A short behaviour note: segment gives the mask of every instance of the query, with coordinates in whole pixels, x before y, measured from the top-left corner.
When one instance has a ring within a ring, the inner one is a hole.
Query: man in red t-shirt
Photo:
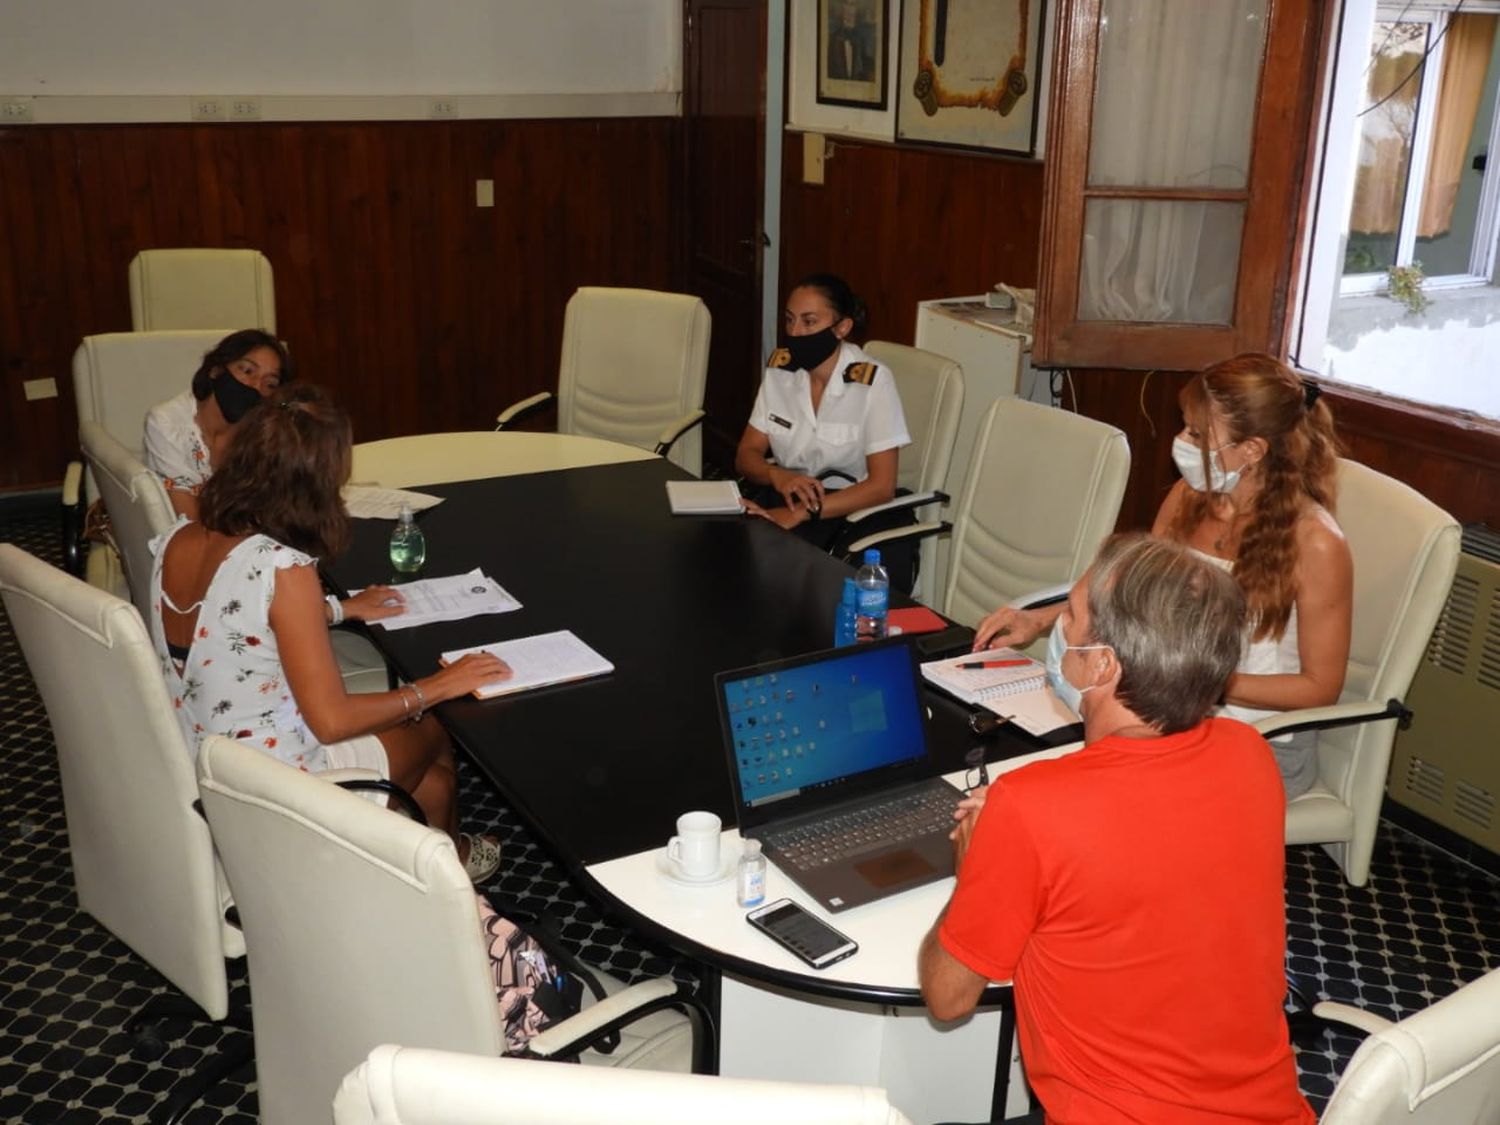
[[[972,1011],[988,981],[1014,980],[1022,1058],[1050,1124],[1264,1122],[1299,1125],[1315,1121],[1299,1090],[1284,1014],[1284,795],[1272,752],[1259,734],[1235,720],[1206,718],[1238,660],[1246,613],[1243,595],[1230,576],[1174,542],[1137,536],[1112,539],[1071,594],[1054,632],[1047,665],[1054,688],[1084,716],[1086,746],[1073,754],[1016,770],[964,802],[954,837],[959,879],[951,901],[922,944],[920,966],[923,995],[936,1019],[955,1019]]]

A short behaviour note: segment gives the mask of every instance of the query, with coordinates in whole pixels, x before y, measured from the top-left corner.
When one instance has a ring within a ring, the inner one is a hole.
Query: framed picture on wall
[[[899,80],[896,101],[896,139],[985,149],[1029,155],[1034,152],[1043,7],[1041,0],[906,0],[902,6]]]
[[[817,0],[817,61],[816,102],[884,111],[887,106],[888,0]]]

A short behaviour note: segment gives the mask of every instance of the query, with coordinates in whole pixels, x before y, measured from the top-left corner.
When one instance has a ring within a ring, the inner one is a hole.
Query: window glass
[[[1232,202],[1119,199],[1090,199],[1086,204],[1078,310],[1078,319],[1208,324],[1229,324],[1232,318],[1245,204]]]
[[[1359,119],[1358,160],[1343,271],[1345,275],[1384,272],[1396,263],[1401,217],[1404,208],[1423,77],[1422,63],[1431,27],[1426,22],[1380,21],[1375,24],[1367,72],[1366,97]]]
[[[1121,186],[1241,189],[1246,185],[1266,29],[1266,0],[1104,0],[1099,27],[1099,52],[1090,143],[1088,186]]]
[[[1432,138],[1415,241],[1414,259],[1420,260],[1428,277],[1471,273],[1473,244],[1480,209],[1483,160],[1490,138],[1500,73],[1500,37],[1496,33],[1500,15],[1462,12],[1452,16],[1444,41],[1442,73],[1439,80]]]

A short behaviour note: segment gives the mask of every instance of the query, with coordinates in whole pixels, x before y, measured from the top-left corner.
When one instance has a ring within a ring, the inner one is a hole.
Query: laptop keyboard
[[[899,796],[806,825],[763,831],[763,839],[774,847],[788,860],[805,870],[821,867],[867,852],[934,833],[951,831],[958,793],[945,786],[924,788],[920,791]]]

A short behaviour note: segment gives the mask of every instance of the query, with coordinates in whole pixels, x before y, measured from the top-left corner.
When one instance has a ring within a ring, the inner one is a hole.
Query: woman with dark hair
[[[1180,476],[1158,511],[1151,533],[1181,542],[1232,572],[1247,596],[1251,625],[1244,655],[1225,692],[1223,713],[1250,721],[1278,711],[1320,706],[1336,702],[1343,686],[1350,643],[1353,565],[1348,545],[1334,517],[1337,449],[1331,413],[1313,385],[1270,356],[1248,353],[1209,367],[1185,386],[1180,398],[1185,426],[1172,445]],[[1002,608],[983,620],[976,633],[976,648],[996,644],[1027,644],[1053,625],[1059,608],[1031,611]],[[1273,744],[1289,798],[1307,790],[1316,779],[1314,734],[1280,736]]]
[[[199,493],[223,455],[233,428],[253,405],[293,378],[292,364],[284,345],[271,334],[255,329],[245,329],[228,335],[206,354],[192,379],[190,389],[150,409],[145,420],[145,453],[147,465],[161,477],[176,512],[196,519]]]
[[[450,832],[472,878],[484,879],[499,866],[498,840],[458,833],[455,772],[451,745],[442,727],[424,715],[428,708],[510,675],[507,665],[491,655],[473,655],[391,692],[347,694],[330,643],[316,558],[335,555],[347,544],[349,520],[339,493],[350,472],[351,431],[348,417],[315,386],[277,393],[246,415],[221,464],[202,489],[198,522],[182,520],[156,543],[151,631],[181,725],[193,751],[209,733],[236,738],[308,772],[354,767],[374,768],[413,794],[431,824]],[[394,595],[367,608],[369,620],[401,613],[399,600]]]
[[[843,279],[831,274],[815,274],[802,279],[790,292],[785,306],[782,345],[773,353],[736,455],[736,470],[759,491],[753,492],[751,510],[826,547],[836,536],[842,515],[889,500],[895,495],[899,449],[910,442],[897,389],[891,371],[873,360],[849,338],[864,328],[865,306]]]

